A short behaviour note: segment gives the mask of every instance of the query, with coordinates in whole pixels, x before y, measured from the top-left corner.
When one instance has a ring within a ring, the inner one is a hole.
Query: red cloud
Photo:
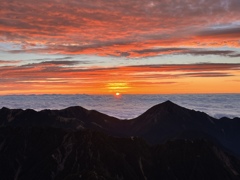
[[[81,1],[75,0],[69,1],[61,0],[55,1],[17,0],[1,2],[0,11],[0,41],[5,42],[9,42],[24,45],[26,49],[22,49],[13,52],[26,52],[64,54],[96,54],[102,56],[119,56],[138,57],[155,56],[165,54],[175,54],[176,50],[170,51],[153,51],[157,48],[169,48],[186,47],[190,46],[195,48],[228,46],[231,47],[239,47],[239,24],[232,24],[239,21],[240,14],[239,7],[240,5],[239,0],[232,0],[224,1],[220,0],[202,1],[188,1],[154,0],[150,1],[144,0],[140,2],[135,0],[111,1],[106,0],[92,1]],[[220,30],[215,27],[220,26]]]
[[[52,79],[56,78],[57,79],[61,78],[66,79],[66,78],[73,79],[77,78],[82,79],[89,79],[96,80],[96,76],[100,78],[96,81],[109,79],[110,76],[118,78],[121,76],[130,79],[140,76],[150,77],[154,78],[156,74],[166,78],[168,77],[172,77],[171,73],[175,73],[174,77],[182,77],[180,75],[183,73],[191,73],[214,72],[222,72],[229,73],[229,71],[240,71],[240,64],[236,63],[234,64],[216,63],[210,64],[206,63],[200,64],[184,64],[162,65],[149,65],[129,66],[125,66],[105,68],[93,68],[69,67],[65,67],[65,65],[71,65],[76,63],[76,61],[53,61],[48,62],[43,62],[18,66],[0,66],[1,76],[2,77],[1,81],[6,80],[14,79],[21,80],[44,80],[48,78]]]

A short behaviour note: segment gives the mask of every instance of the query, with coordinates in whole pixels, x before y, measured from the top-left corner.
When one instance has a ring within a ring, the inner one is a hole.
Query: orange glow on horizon
[[[132,66],[126,67],[94,69],[90,68],[83,71],[80,69],[78,70],[65,67],[54,66],[56,72],[52,73],[38,67],[18,67],[14,66],[10,67],[0,67],[0,71],[5,78],[0,88],[0,95],[17,94],[114,94],[117,92],[121,94],[174,94],[197,93],[240,93],[240,64],[192,64],[190,65],[167,65],[145,66]]]

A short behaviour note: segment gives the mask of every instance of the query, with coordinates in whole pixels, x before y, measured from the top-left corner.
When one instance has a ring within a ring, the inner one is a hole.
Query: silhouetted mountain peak
[[[176,105],[176,104],[169,100],[166,101],[160,104],[171,105]]]
[[[1,110],[8,110],[10,109],[6,107],[2,107]]]
[[[90,110],[88,110],[80,106],[73,106],[66,108],[61,110],[59,110],[63,112],[74,113],[81,113],[79,112],[83,113],[86,113]]]
[[[131,131],[140,136],[144,136],[150,142],[156,143],[163,142],[167,139],[175,138],[196,137],[205,137],[214,130],[215,133],[215,127],[216,119],[213,118],[204,113],[188,109],[180,106],[170,101],[166,101],[162,103],[154,106],[138,117],[134,119],[132,123],[132,127]]]
[[[152,118],[154,118],[156,121],[156,117],[158,119],[162,119],[163,117],[174,116],[189,116],[189,112],[192,110],[187,109],[176,104],[168,100],[164,102],[159,104],[152,107],[144,113],[137,118],[143,119],[141,118],[144,118],[150,120]]]
[[[160,110],[161,108],[161,110],[170,111],[174,111],[178,109],[186,109],[176,104],[169,100],[168,100],[155,106],[152,108],[156,108]]]

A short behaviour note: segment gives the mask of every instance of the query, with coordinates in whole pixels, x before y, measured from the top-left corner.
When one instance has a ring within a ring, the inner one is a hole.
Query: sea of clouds
[[[233,118],[234,117],[240,117],[240,94],[185,94],[183,95],[122,95],[119,97],[112,95],[18,95],[0,96],[0,107],[14,108],[27,109],[41,110],[46,109],[63,109],[72,106],[81,106],[89,110],[93,109],[109,115],[123,119],[128,119],[133,118],[138,116],[154,105],[161,103],[167,100],[170,100],[175,103],[181,106],[199,111],[202,111],[216,118],[227,117]]]

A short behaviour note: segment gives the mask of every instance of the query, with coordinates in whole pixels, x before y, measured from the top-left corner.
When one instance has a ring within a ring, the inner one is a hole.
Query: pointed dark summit
[[[176,104],[169,100],[166,101],[153,107],[154,109],[154,107],[157,108],[168,111],[175,111],[181,109],[187,109]]]
[[[156,105],[151,108],[155,108],[153,107],[158,108],[156,107],[160,108],[168,108],[179,107],[181,107],[171,101],[169,100],[168,100],[164,102]]]
[[[172,106],[176,105],[176,104],[169,100],[166,101],[160,104],[168,106]]]
[[[169,100],[159,104],[152,107],[143,114],[140,116],[148,114],[146,115],[148,115],[148,116],[152,114],[153,115],[157,115],[162,114],[160,115],[167,113],[173,113],[175,114],[186,113],[186,111],[190,111],[189,110],[174,103]]]
[[[133,120],[134,127],[132,127],[136,129],[134,131],[150,131],[152,130],[146,128],[149,128],[154,127],[154,128],[159,125],[160,127],[159,126],[160,129],[164,127],[167,124],[171,123],[171,126],[178,126],[180,122],[181,123],[186,123],[186,121],[190,121],[190,122],[194,119],[193,116],[205,116],[206,114],[187,109],[176,104],[168,100],[160,104],[154,106],[138,117],[134,119]]]

